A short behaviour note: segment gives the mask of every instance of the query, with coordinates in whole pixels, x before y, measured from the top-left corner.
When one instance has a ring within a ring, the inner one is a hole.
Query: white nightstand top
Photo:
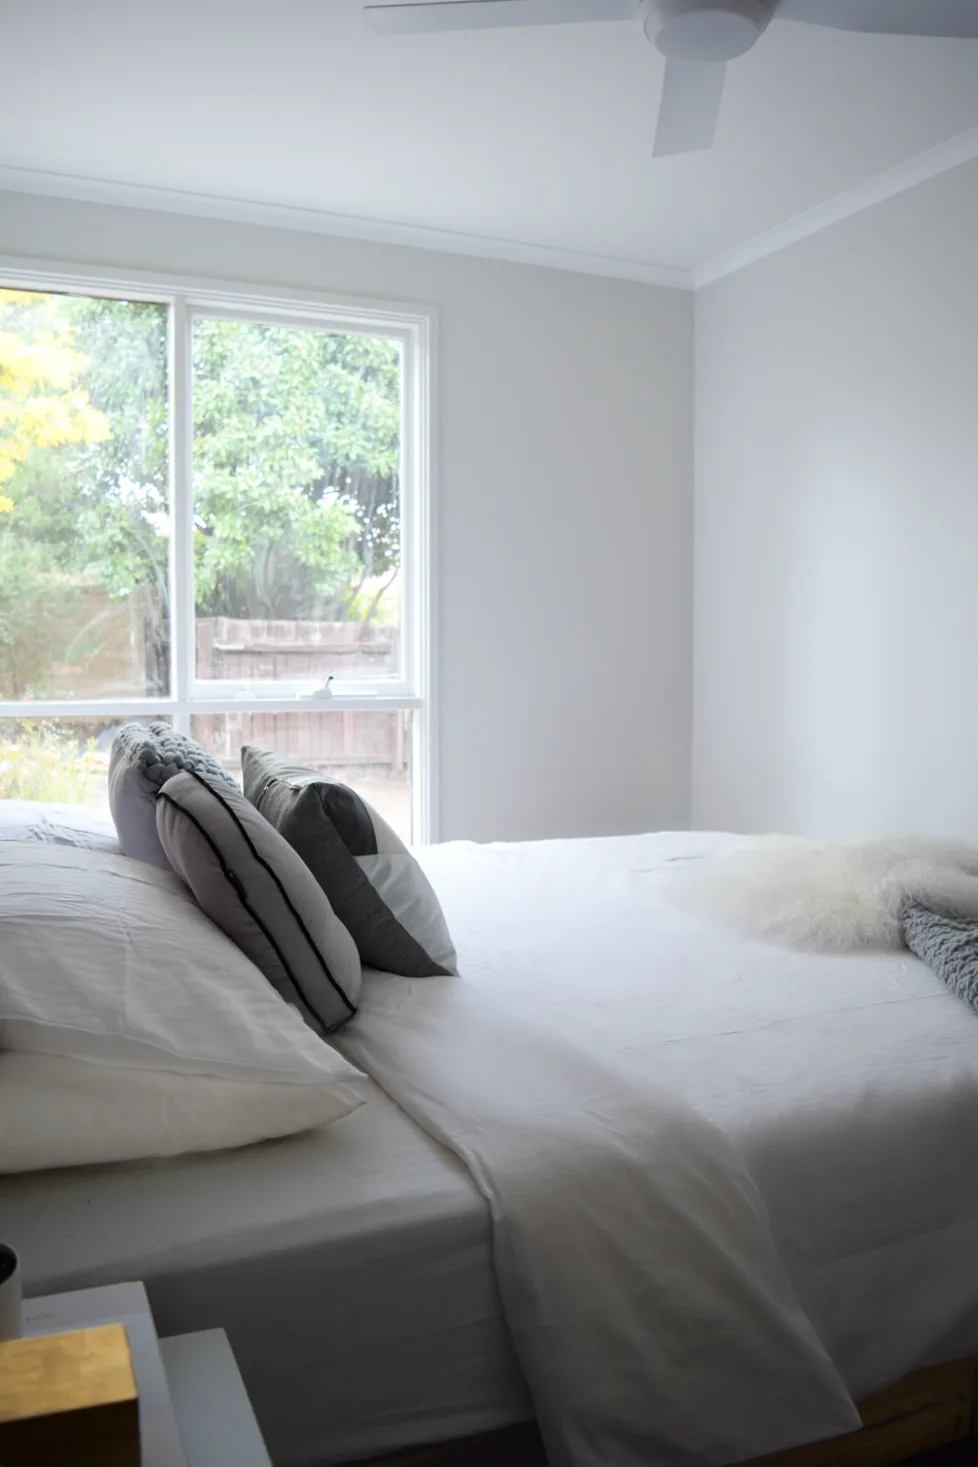
[[[222,1328],[158,1339],[143,1283],[130,1282],[26,1300],[23,1309],[24,1334],[45,1334],[110,1322],[122,1322],[127,1329],[140,1400],[140,1417],[143,1467],[272,1467],[229,1344]]]
[[[159,1342],[174,1407],[189,1467],[272,1467],[227,1338],[222,1328],[163,1338]]]

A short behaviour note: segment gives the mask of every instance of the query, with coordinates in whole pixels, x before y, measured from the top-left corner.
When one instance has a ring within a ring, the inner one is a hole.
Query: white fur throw
[[[752,837],[732,848],[685,865],[670,889],[682,906],[722,922],[746,934],[789,947],[812,951],[841,951],[868,948],[898,948],[904,945],[899,914],[905,897],[913,897],[934,910],[978,919],[978,849],[965,844],[913,838],[813,840],[776,836]]]

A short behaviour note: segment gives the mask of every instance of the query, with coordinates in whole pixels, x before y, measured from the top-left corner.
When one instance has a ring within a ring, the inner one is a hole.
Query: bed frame
[[[864,1427],[856,1432],[750,1460],[741,1467],[892,1467],[922,1452],[978,1436],[978,1356],[971,1357],[912,1373],[890,1388],[858,1404]],[[471,1438],[377,1458],[348,1467],[544,1467],[546,1462],[536,1429],[530,1424]]]

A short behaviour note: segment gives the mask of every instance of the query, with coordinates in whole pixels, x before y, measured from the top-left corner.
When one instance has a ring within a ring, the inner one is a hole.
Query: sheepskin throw
[[[685,865],[671,885],[672,898],[684,907],[751,936],[796,949],[827,952],[903,947],[904,939],[901,913],[906,899],[919,899],[927,909],[978,920],[978,849],[959,843],[914,838],[822,840],[766,836],[747,839],[731,848]]]
[[[906,945],[939,976],[957,996],[978,1010],[978,922],[937,912],[912,899],[908,899],[903,905],[902,920]]]

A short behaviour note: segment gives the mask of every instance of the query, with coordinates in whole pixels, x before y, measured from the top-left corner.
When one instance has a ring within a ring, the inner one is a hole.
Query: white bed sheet
[[[29,841],[103,851],[113,854],[122,854],[113,820],[108,810],[70,804],[17,800],[0,800],[0,841]]]
[[[808,955],[753,941],[701,921],[668,901],[667,884],[674,866],[735,842],[735,837],[696,832],[514,845],[447,845],[424,852],[424,865],[444,905],[466,980],[514,995],[522,990],[552,1026],[578,1038],[584,1024],[595,1053],[644,1065],[657,1086],[687,1101],[724,1130],[741,1150],[768,1209],[774,1240],[802,1304],[850,1391],[858,1399],[913,1369],[978,1351],[978,1017],[909,952]]]
[[[486,1208],[461,1162],[427,1136],[375,1087],[366,1105],[322,1132],[219,1154],[165,1162],[82,1168],[0,1179],[0,1236],[21,1252],[28,1295],[131,1279],[145,1280],[159,1332],[165,1334],[222,1326],[228,1334],[276,1467],[321,1467],[432,1440],[465,1436],[526,1420],[532,1413],[499,1308],[491,1265],[490,1225]]]

